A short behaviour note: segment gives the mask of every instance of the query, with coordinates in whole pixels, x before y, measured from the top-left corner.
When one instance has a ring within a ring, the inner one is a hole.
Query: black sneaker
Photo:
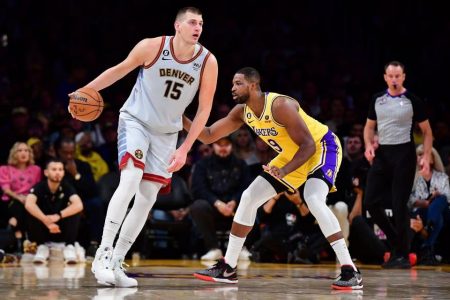
[[[382,264],[382,267],[386,269],[409,269],[411,268],[411,264],[409,260],[406,257],[394,255],[393,257],[389,257],[391,258],[386,262]]]
[[[362,278],[361,274],[359,270],[355,271],[352,265],[344,265],[342,266],[341,267],[341,272],[340,276],[336,279],[332,285],[332,288],[336,290],[358,290],[363,288],[362,279]]]
[[[95,242],[91,242],[86,251],[86,259],[89,261],[93,261],[95,257],[97,249],[99,248],[99,244]]]
[[[432,266],[436,266],[440,264],[439,263],[436,259],[434,253],[434,251],[429,247],[425,247],[421,249],[420,254],[418,265]]]
[[[237,274],[237,268],[233,268],[226,263],[224,259],[220,259],[217,263],[210,268],[205,270],[196,272],[193,274],[196,278],[207,281],[226,283],[234,284],[238,283]]]

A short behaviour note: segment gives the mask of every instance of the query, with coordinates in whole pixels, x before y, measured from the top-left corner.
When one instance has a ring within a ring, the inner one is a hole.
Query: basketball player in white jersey
[[[92,265],[92,271],[100,284],[128,287],[137,286],[137,280],[126,275],[122,266],[124,258],[142,229],[159,191],[169,190],[171,173],[179,170],[185,163],[187,154],[197,137],[204,127],[210,114],[218,76],[218,67],[216,58],[205,48],[198,43],[203,27],[202,15],[198,8],[188,7],[179,10],[174,23],[175,35],[144,39],[133,48],[125,60],[113,67],[108,69],[86,86],[99,91],[109,86],[136,68],[140,67],[138,78],[130,95],[120,111],[118,131],[118,149],[121,172],[119,185],[110,201],[106,217],[101,244]],[[197,112],[191,129],[184,142],[176,149],[178,133],[182,128],[182,116],[186,108],[192,101],[199,89],[199,102]],[[127,216],[125,216],[129,203],[135,194],[134,204]],[[113,250],[113,243],[119,230],[122,225],[118,239]]]

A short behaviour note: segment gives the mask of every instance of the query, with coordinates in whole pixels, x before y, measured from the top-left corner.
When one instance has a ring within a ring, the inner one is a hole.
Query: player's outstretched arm
[[[99,91],[111,85],[122,78],[130,72],[139,66],[143,66],[149,64],[156,56],[159,50],[162,41],[162,37],[153,38],[145,39],[139,42],[130,52],[126,59],[114,66],[106,70],[102,73],[99,76],[85,86],[95,89]]]
[[[227,136],[241,127],[244,123],[242,119],[244,105],[238,104],[231,110],[227,116],[217,121],[208,127],[204,127],[198,136],[198,139],[205,144],[209,144],[214,142],[222,137]],[[192,121],[185,116],[183,116],[183,126],[185,130],[189,132],[191,129]]]

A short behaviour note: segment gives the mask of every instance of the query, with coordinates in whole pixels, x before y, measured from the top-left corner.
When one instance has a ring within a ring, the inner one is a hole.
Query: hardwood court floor
[[[364,290],[347,293],[331,290],[330,285],[339,272],[335,265],[298,265],[253,263],[239,266],[239,283],[234,285],[205,282],[193,278],[192,272],[206,267],[198,261],[184,260],[143,260],[128,268],[129,273],[138,278],[139,288],[110,288],[98,285],[90,271],[90,263],[66,266],[61,262],[50,262],[44,266],[37,266],[30,263],[13,266],[9,265],[0,267],[0,299],[94,299],[98,300],[145,299],[266,299],[274,300],[279,299],[450,299],[450,266],[428,267],[416,267],[410,270],[384,270],[377,266],[364,265],[360,266],[364,281]]]

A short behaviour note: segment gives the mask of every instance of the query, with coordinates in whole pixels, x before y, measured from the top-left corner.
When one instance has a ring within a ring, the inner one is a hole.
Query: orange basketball
[[[99,92],[91,88],[84,87],[77,90],[70,95],[69,107],[69,111],[74,118],[85,122],[89,122],[94,120],[98,118],[102,112],[104,106],[104,102],[102,97]]]

